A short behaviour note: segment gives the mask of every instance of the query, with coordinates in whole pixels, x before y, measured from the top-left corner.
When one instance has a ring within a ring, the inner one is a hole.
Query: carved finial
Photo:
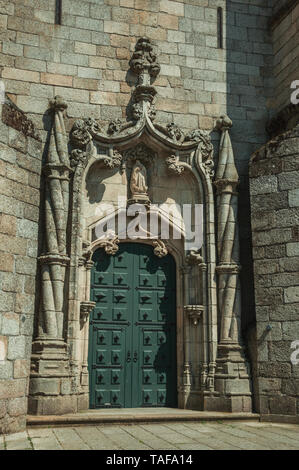
[[[226,128],[227,130],[230,129],[232,126],[232,120],[226,115],[222,115],[217,119],[216,123],[216,127],[221,131],[225,130]]]
[[[160,65],[158,64],[156,55],[153,51],[153,46],[148,38],[141,37],[136,43],[135,50],[129,63],[132,72],[138,76],[138,81],[133,93],[133,105],[132,110],[133,119],[137,121],[141,119],[147,111],[148,116],[152,121],[155,116],[155,111],[151,106],[154,98],[157,92],[154,86],[151,85],[151,80],[155,78],[160,72]]]
[[[159,74],[160,70],[160,66],[157,61],[157,57],[153,51],[153,46],[148,38],[143,37],[138,40],[133,54],[129,64],[132,71],[139,76],[145,72],[147,72],[153,79]]]
[[[53,100],[50,100],[49,104],[51,109],[55,111],[62,111],[62,112],[67,109],[68,106],[61,96],[57,95]]]
[[[217,120],[217,125],[218,129],[222,132],[220,143],[219,152],[219,158],[217,171],[215,180],[215,184],[219,192],[224,191],[228,184],[233,186],[235,188],[239,181],[238,173],[235,164],[234,155],[231,141],[230,136],[228,131],[232,126],[232,122],[228,116],[224,115]]]

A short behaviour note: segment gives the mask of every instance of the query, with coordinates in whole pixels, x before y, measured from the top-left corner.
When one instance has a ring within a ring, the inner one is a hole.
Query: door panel
[[[93,257],[94,263],[91,278],[91,299],[97,303],[91,314],[89,351],[90,391],[90,408],[115,407],[127,407],[176,406],[177,395],[176,378],[176,313],[175,264],[173,258],[169,255],[162,259],[156,258],[150,245],[123,243],[115,256],[109,256],[102,249],[95,252]]]

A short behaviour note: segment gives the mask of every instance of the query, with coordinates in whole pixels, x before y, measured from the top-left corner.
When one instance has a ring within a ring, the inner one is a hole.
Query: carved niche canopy
[[[197,150],[197,154],[205,172],[208,178],[213,177],[213,148],[209,132],[199,129],[194,130],[186,134],[173,122],[164,125],[153,121],[156,116],[154,102],[157,92],[153,84],[155,79],[160,72],[160,68],[154,48],[149,39],[145,38],[139,38],[129,64],[131,72],[137,76],[136,85],[132,94],[132,107],[131,118],[127,120],[116,119],[110,122],[104,127],[96,120],[92,118],[78,120],[74,123],[70,136],[73,149],[71,153],[71,166],[85,168],[94,147],[102,149],[97,157],[107,168],[118,168],[124,164],[124,152],[129,146],[133,147],[138,144],[144,134],[153,139],[168,152],[165,164],[173,175],[178,176],[184,172],[179,160],[181,153],[185,155]]]

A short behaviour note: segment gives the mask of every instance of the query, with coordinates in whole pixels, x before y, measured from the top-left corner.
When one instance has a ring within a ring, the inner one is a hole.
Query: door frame
[[[177,399],[178,408],[183,408],[183,381],[184,359],[184,315],[185,279],[183,270],[178,267],[183,265],[183,250],[181,251],[177,245],[176,247],[173,240],[163,240],[163,241],[167,247],[168,253],[173,257],[176,267],[176,370],[176,377]],[[153,246],[153,242],[158,239],[126,239],[122,239],[119,244],[129,243]],[[91,256],[92,256],[94,252],[103,247],[103,239],[93,241],[90,246]],[[89,350],[89,318],[86,325],[87,343],[85,349]],[[91,269],[88,273],[89,278],[86,283],[86,289],[89,288],[89,293],[91,290]],[[176,240],[178,243],[183,245],[183,240]]]

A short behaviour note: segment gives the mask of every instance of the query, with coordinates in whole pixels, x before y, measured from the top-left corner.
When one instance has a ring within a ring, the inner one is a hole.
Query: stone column
[[[30,412],[41,414],[55,414],[70,411],[74,408],[71,404],[68,396],[71,392],[69,364],[65,334],[66,311],[67,307],[65,299],[65,281],[66,271],[70,260],[67,253],[67,228],[69,205],[69,181],[71,170],[69,163],[66,134],[63,115],[68,105],[58,95],[50,104],[50,111],[52,115],[52,126],[46,160],[43,170],[45,183],[44,218],[44,234],[42,254],[39,258],[41,283],[41,296],[38,317],[37,335],[33,343],[31,373],[29,407]]]
[[[184,332],[183,336],[184,346],[183,377],[182,375],[183,405],[184,409],[188,407],[189,398],[191,389],[191,381],[190,358],[190,337],[189,318],[185,314],[184,310],[183,322],[183,326]],[[184,306],[187,302],[188,284],[188,276],[189,270],[188,266],[182,266],[181,273],[183,278],[184,292]]]
[[[80,262],[83,278],[82,288],[84,288],[84,300],[81,301],[80,306],[80,320],[82,344],[82,355],[81,376],[80,380],[81,386],[81,392],[83,395],[80,399],[80,408],[88,409],[89,405],[89,384],[88,361],[89,332],[89,320],[90,314],[96,303],[89,300],[90,296],[91,272],[94,263],[91,259],[92,252],[89,252],[88,258],[81,258]]]
[[[214,183],[217,190],[217,243],[218,263],[217,267],[218,283],[219,340],[218,344],[215,379],[216,402],[213,399],[215,408],[224,411],[251,411],[251,387],[249,375],[249,365],[245,357],[241,336],[241,305],[239,272],[241,268],[239,262],[239,244],[237,215],[238,207],[238,198],[237,187],[239,183],[239,179],[234,160],[234,156],[229,133],[233,122],[226,116],[221,116],[217,122],[217,126],[221,133],[219,160],[217,171]]]

